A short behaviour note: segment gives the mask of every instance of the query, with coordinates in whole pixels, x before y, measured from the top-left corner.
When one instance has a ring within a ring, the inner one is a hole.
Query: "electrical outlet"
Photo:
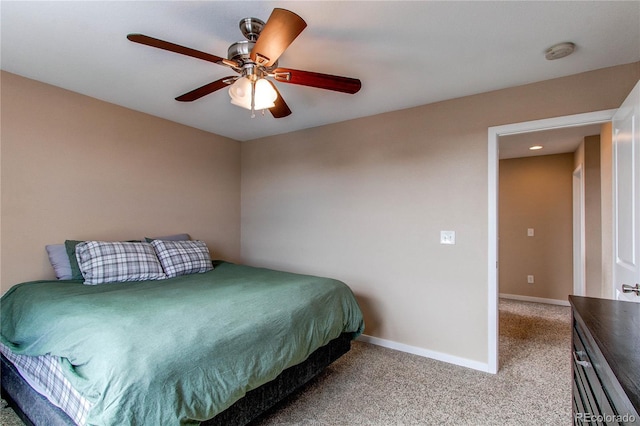
[[[534,275],[528,275],[527,277],[527,281],[529,284],[533,284],[534,282]]]
[[[534,228],[528,228],[527,230],[527,234],[529,237],[533,237],[534,235]]]
[[[455,244],[455,231],[441,231],[440,234],[440,244]]]

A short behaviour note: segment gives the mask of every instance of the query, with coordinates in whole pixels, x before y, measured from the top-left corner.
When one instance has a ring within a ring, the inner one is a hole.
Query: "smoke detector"
[[[545,52],[545,58],[548,60],[553,60],[562,58],[567,56],[571,54],[575,49],[576,45],[571,42],[562,42],[564,43],[559,43],[552,46],[548,48]]]

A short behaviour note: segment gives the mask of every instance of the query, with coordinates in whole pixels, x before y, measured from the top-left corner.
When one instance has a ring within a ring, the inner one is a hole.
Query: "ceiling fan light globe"
[[[238,79],[233,83],[229,89],[229,94],[231,98],[231,103],[238,106],[248,109],[251,109],[251,82],[248,78],[244,77]]]
[[[252,98],[251,100],[252,84],[249,78],[243,77],[235,81],[229,89],[229,96],[230,94],[232,104],[247,109],[251,110]],[[277,93],[271,84],[266,79],[258,79],[255,83],[255,91],[254,110],[268,109],[275,106],[275,101],[277,97]]]
[[[266,109],[271,108],[275,106],[275,101],[277,98],[277,93],[271,84],[267,80],[263,79],[258,79],[255,84],[255,109]]]

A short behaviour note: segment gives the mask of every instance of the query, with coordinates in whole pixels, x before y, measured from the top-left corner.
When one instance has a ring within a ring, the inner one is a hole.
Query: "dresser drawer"
[[[640,388],[635,384],[640,383],[638,374],[640,363],[640,335],[636,334],[637,324],[640,324],[640,305],[629,302],[622,302],[570,296],[572,307],[572,359],[573,389],[572,396],[573,420],[575,425],[640,425],[640,418],[637,407]]]
[[[614,421],[617,413],[613,407],[610,399],[595,368],[601,367],[602,361],[597,359],[585,338],[581,337],[577,328],[573,328],[573,359],[574,403],[576,424],[619,424]]]

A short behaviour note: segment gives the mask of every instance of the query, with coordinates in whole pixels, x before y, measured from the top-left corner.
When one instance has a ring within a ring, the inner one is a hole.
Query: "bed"
[[[247,424],[319,373],[325,367],[349,350],[351,341],[363,331],[364,325],[361,312],[350,288],[337,280],[222,262],[210,262],[214,267],[207,271],[133,282],[114,281],[101,285],[87,285],[78,280],[35,281],[15,285],[2,298],[2,392],[27,424],[93,424],[97,425],[128,424],[222,425]],[[32,380],[21,375],[21,368],[11,357],[46,358],[58,369],[87,406],[84,419],[60,409],[35,389]]]

